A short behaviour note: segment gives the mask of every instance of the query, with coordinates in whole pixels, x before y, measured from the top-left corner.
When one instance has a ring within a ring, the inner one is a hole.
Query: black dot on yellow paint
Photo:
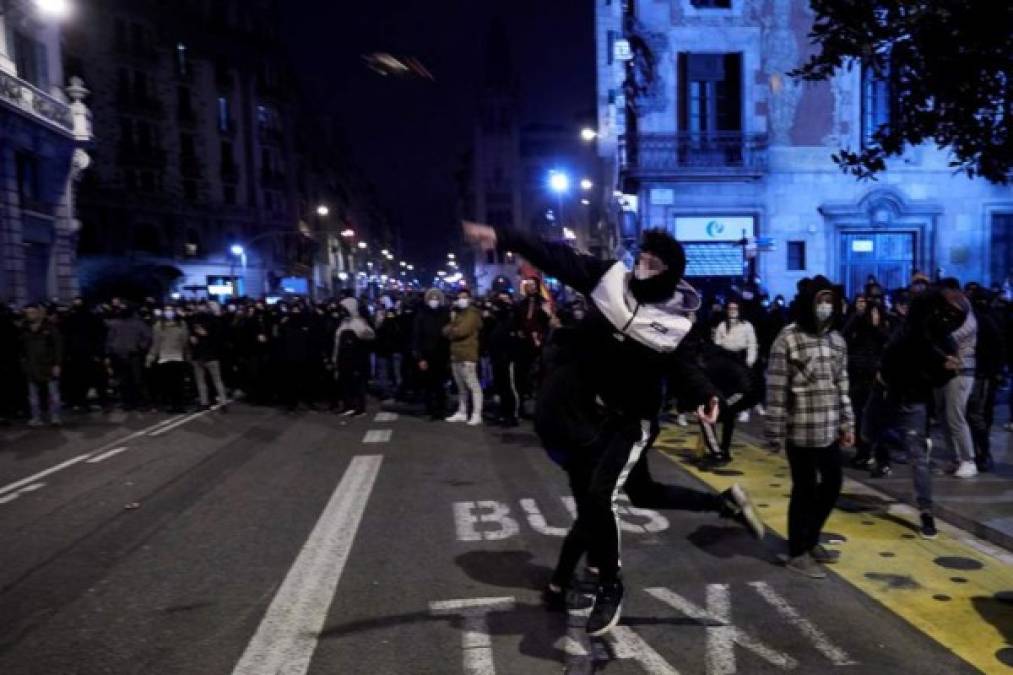
[[[782,485],[779,483],[772,483],[768,485],[770,486],[768,487],[779,487]]]
[[[769,504],[765,503],[760,503],[756,505],[760,508],[769,508]]]
[[[875,524],[874,521],[873,521],[863,520],[865,521],[861,521],[863,525],[865,525],[870,526]]]
[[[878,555],[885,558],[890,558],[895,557],[895,553],[887,551],[886,552],[882,552]]]
[[[968,579],[967,579],[963,577],[952,577],[951,576],[950,581],[956,583],[967,583]]]
[[[908,533],[902,535],[902,538],[907,539],[916,539],[915,535]]]
[[[984,564],[977,560],[971,558],[959,556],[943,556],[935,558],[934,563],[939,566],[947,569],[962,570],[978,570],[983,568]]]
[[[947,595],[943,594],[937,594],[933,596],[933,599],[944,602],[952,600],[951,599],[951,597]]]
[[[1013,647],[1005,647],[998,650],[995,654],[996,659],[1005,665],[1013,667]]]

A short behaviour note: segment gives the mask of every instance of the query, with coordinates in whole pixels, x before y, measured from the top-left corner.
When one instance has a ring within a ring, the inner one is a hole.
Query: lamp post
[[[570,178],[565,172],[558,170],[554,170],[549,172],[549,180],[548,182],[550,190],[556,194],[558,210],[557,218],[561,227],[565,226],[563,210],[563,201],[564,195],[570,190]]]
[[[235,264],[237,259],[241,260],[243,265],[245,278],[246,257],[244,246],[238,244],[232,244],[230,248],[231,257],[230,258],[230,278],[233,288],[233,297],[239,296],[239,284],[235,272]]]

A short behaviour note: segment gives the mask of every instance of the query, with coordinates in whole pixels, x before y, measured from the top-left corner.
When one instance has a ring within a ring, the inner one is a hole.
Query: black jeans
[[[515,365],[512,359],[500,357],[492,357],[492,366],[494,390],[499,400],[499,416],[504,419],[516,419],[518,415],[518,406],[515,377]]]
[[[166,362],[158,364],[158,379],[163,400],[172,412],[183,412],[185,403],[185,377],[190,367],[188,363],[180,361],[178,362]]]
[[[970,427],[976,459],[979,463],[991,456],[990,441],[990,435],[994,420],[994,410],[996,402],[997,388],[995,379],[987,377],[976,377],[968,403],[967,418]]]
[[[427,368],[419,372],[425,405],[426,413],[432,418],[443,418],[446,414],[446,383],[448,376],[449,364],[443,361],[427,360]]]
[[[142,352],[123,356],[111,356],[111,366],[118,382],[120,397],[124,409],[130,410],[144,405],[147,399],[146,386],[144,376],[144,360],[145,356]]]
[[[787,454],[792,476],[792,488],[788,512],[789,556],[794,557],[810,550],[819,543],[820,534],[840,494],[842,485],[842,464],[840,447],[835,443],[827,447],[821,448],[798,447],[789,444]]]
[[[353,410],[358,413],[365,412],[366,408],[367,375],[365,370],[347,368],[339,371],[338,385],[341,392],[343,411]]]

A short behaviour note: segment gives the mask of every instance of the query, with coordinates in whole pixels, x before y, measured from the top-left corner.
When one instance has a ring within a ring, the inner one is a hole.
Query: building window
[[[889,73],[878,74],[870,66],[864,66],[862,72],[862,93],[861,102],[862,124],[862,141],[865,146],[875,145],[873,136],[877,130],[888,125],[891,120],[892,94],[889,77]]]
[[[195,180],[183,180],[183,187],[184,197],[188,202],[193,202],[197,201],[197,184]]]
[[[35,155],[25,152],[17,152],[15,157],[18,194],[22,208],[33,209],[35,204],[40,201],[41,195],[39,176],[39,164],[38,159]]]
[[[679,131],[697,135],[710,134],[716,132],[740,132],[742,128],[742,55],[738,53],[718,54],[684,53],[679,53],[678,60],[680,88],[679,95]]]
[[[236,204],[236,186],[227,184],[223,186],[223,199],[226,205],[233,206]]]
[[[991,278],[992,284],[1002,286],[1008,283],[1013,285],[1013,212],[1009,213],[993,213],[991,217]]]
[[[180,145],[182,158],[186,160],[194,160],[196,157],[194,137],[192,134],[184,133],[180,135]]]
[[[115,48],[119,51],[126,51],[128,47],[127,32],[126,22],[121,18],[116,18],[114,24],[114,38]]]
[[[804,271],[806,268],[806,245],[805,241],[789,241],[787,244],[787,271]]]
[[[228,97],[223,96],[218,98],[218,124],[220,132],[225,132],[229,130],[230,126],[229,105]]]
[[[142,103],[147,102],[149,99],[148,79],[147,74],[141,71],[134,71],[133,78],[133,94],[135,102]]]
[[[130,98],[130,79],[128,71],[124,68],[119,68],[117,74],[117,92],[118,102],[121,104],[126,104]]]
[[[47,92],[49,88],[48,65],[48,57],[45,45],[29,36],[14,30],[14,58],[18,77]]]
[[[692,5],[699,9],[731,9],[731,0],[692,0]]]
[[[149,171],[142,171],[140,174],[140,189],[144,192],[150,193],[156,191],[156,182],[154,174]]]
[[[194,116],[191,93],[190,88],[183,86],[177,88],[178,108],[178,113],[180,120],[192,120]]]

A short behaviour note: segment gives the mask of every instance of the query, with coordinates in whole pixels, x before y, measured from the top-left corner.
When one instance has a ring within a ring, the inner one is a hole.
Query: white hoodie
[[[715,330],[713,337],[715,344],[729,351],[738,353],[746,350],[746,364],[751,367],[756,363],[758,353],[757,342],[754,330],[750,322],[739,319],[729,321],[727,320],[721,322]]]

